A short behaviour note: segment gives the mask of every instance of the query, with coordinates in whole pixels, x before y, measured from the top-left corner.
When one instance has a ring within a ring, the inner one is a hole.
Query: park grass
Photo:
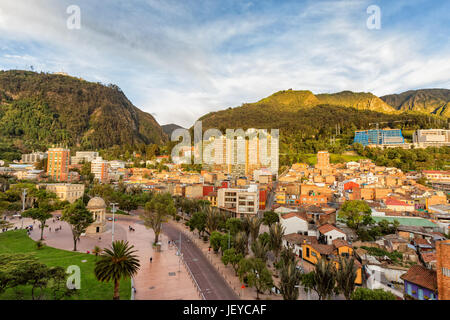
[[[18,230],[5,232],[0,234],[0,254],[15,254],[20,253],[33,255],[41,262],[50,267],[56,266],[60,266],[66,269],[71,265],[76,265],[80,267],[81,275],[81,289],[76,291],[78,293],[66,299],[74,300],[111,300],[113,297],[113,283],[103,283],[98,281],[94,274],[95,263],[98,258],[94,255],[58,249],[46,246],[40,249],[36,249],[36,243],[32,239],[28,237],[25,230]],[[129,300],[131,296],[131,279],[121,280],[120,287],[120,296],[122,300]],[[17,299],[17,294],[15,289],[9,289],[0,295],[0,300],[13,300]],[[23,287],[19,289],[23,292],[23,299],[31,299],[31,292],[30,288]],[[81,261],[86,260],[86,262]]]

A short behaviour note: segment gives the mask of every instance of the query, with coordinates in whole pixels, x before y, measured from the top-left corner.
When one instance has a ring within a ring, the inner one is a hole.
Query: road
[[[239,298],[224,279],[207,259],[198,247],[181,231],[181,251],[186,262],[204,295],[206,300],[239,300]],[[167,223],[163,223],[162,232],[167,235],[169,239],[176,240],[178,245],[178,243],[180,236],[180,231],[176,228]]]

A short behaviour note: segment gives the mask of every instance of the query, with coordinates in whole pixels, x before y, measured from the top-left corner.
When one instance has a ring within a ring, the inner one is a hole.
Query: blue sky
[[[31,69],[48,72],[63,71],[90,81],[117,84],[137,107],[154,115],[160,124],[173,123],[188,126],[205,113],[256,101],[277,91],[292,88],[298,90],[308,89],[316,93],[333,92],[345,90],[372,92],[378,96],[420,88],[450,88],[450,1],[403,0],[269,1],[186,0],[182,1],[160,0],[69,0],[0,0],[0,69]],[[66,10],[69,5],[79,5],[81,12],[81,30],[71,30],[66,27],[68,16]],[[378,5],[381,10],[381,30],[369,30],[365,24],[370,15],[366,12],[368,5]]]

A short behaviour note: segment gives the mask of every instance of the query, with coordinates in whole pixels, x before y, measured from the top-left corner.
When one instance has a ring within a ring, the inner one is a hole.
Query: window
[[[310,257],[310,249],[308,248],[306,248],[306,257]]]
[[[418,296],[419,300],[424,300],[424,297],[423,290],[424,289],[420,288],[418,290]]]
[[[412,288],[411,284],[408,283],[407,286],[407,293],[408,295],[412,295]]]

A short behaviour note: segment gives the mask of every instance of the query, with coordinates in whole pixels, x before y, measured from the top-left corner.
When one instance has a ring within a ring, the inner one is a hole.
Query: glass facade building
[[[364,146],[371,145],[387,145],[404,144],[404,138],[400,129],[375,129],[371,130],[357,131],[355,132],[354,143],[359,143]]]

